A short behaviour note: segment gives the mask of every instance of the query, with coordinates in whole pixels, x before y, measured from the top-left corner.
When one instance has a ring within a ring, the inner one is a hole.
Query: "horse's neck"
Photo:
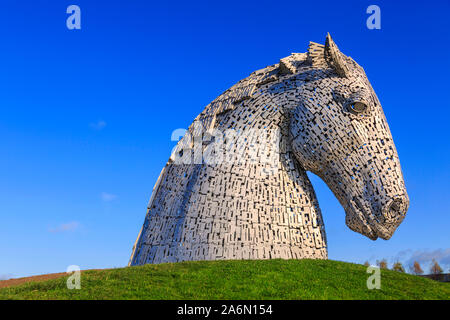
[[[166,167],[144,225],[142,238],[139,242],[135,263],[149,262],[153,263],[209,259],[256,259],[279,258],[327,258],[326,243],[321,214],[311,185],[305,172],[299,168],[291,152],[280,154],[277,171],[263,176],[255,164],[233,166],[231,169],[225,165],[182,165],[170,164]]]
[[[277,107],[283,105],[283,101],[274,102],[272,97],[263,95],[253,97],[249,104],[215,115],[212,123],[217,130],[233,129],[238,137],[250,133],[256,148],[240,148],[238,144],[226,142],[224,160],[214,164],[178,164],[170,161],[163,171],[155,189],[140,239],[137,245],[134,263],[152,263],[189,260],[216,259],[314,258],[327,258],[327,252],[323,222],[314,191],[305,171],[298,164],[290,147],[286,115]],[[280,140],[268,140],[266,145],[259,143],[262,138],[273,135]],[[264,156],[265,162],[258,157],[265,150],[270,150]],[[180,146],[187,145],[185,140]],[[179,153],[180,147],[173,154]]]

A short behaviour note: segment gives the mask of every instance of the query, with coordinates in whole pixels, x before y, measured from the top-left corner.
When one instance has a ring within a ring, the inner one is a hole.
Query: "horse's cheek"
[[[351,120],[351,125],[353,133],[352,138],[354,147],[358,148],[364,144],[368,142],[369,138],[368,130],[364,121],[355,120]]]

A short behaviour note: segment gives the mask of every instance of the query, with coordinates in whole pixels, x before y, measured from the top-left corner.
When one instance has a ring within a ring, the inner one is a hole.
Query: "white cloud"
[[[0,274],[0,281],[3,280],[8,280],[12,278],[13,278],[13,274]]]
[[[430,268],[432,264],[433,259],[437,261],[440,265],[444,271],[444,273],[450,273],[450,248],[438,249],[423,249],[417,250],[411,249],[407,249],[397,252],[394,256],[388,257],[371,256],[369,260],[371,262],[384,259],[385,257],[388,262],[388,266],[390,267],[396,262],[400,261],[408,272],[409,272],[415,260],[419,263],[426,274],[430,273]]]
[[[74,231],[80,227],[80,226],[79,222],[73,221],[74,222],[65,223],[61,224],[58,226],[54,228],[50,228],[49,231],[49,232],[54,233],[66,232],[70,232]]]
[[[102,192],[101,195],[101,199],[105,202],[110,202],[116,199],[117,197],[116,195],[104,192]]]
[[[94,123],[90,123],[90,127],[95,130],[98,130],[99,131],[105,128],[107,124],[105,121],[101,120],[97,121],[99,122]]]
[[[446,264],[450,264],[450,248],[446,248],[448,249],[425,250],[418,250],[412,253],[408,261],[410,263],[414,263],[412,262],[417,261],[420,263],[428,263],[432,261],[433,259],[441,263]]]

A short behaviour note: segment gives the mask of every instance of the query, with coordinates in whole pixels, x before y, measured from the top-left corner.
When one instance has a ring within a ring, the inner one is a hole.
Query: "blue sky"
[[[391,260],[429,259],[435,257],[450,269],[449,207],[448,203],[450,174],[449,129],[450,104],[449,91],[450,53],[449,20],[450,5],[448,1],[429,1],[422,3],[407,1],[224,1],[196,2],[110,1],[44,1],[4,0],[0,6],[0,278],[65,271],[68,265],[79,265],[82,269],[118,267],[127,265],[133,243],[142,224],[153,186],[174,145],[170,138],[173,129],[187,127],[209,102],[233,84],[256,70],[275,63],[292,52],[306,52],[309,41],[324,43],[326,34],[330,32],[340,49],[363,66],[384,108],[399,154],[411,203],[407,217],[391,240],[371,241],[345,227],[344,211],[323,182],[312,176],[326,224],[330,259],[357,262],[387,258]],[[81,7],[81,30],[68,30],[66,26],[66,9],[71,3]],[[375,3],[381,8],[381,30],[369,30],[366,26],[366,7]]]

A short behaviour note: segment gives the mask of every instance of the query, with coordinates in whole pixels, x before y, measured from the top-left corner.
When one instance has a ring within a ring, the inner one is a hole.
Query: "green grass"
[[[253,260],[249,261],[208,261],[153,265],[96,271],[83,272],[81,278],[81,290],[67,290],[66,285],[67,277],[43,282],[27,283],[20,286],[0,289],[0,299],[446,299],[450,299],[450,284],[392,271],[381,270],[381,290],[367,290],[366,282],[369,275],[365,266],[329,260]]]

